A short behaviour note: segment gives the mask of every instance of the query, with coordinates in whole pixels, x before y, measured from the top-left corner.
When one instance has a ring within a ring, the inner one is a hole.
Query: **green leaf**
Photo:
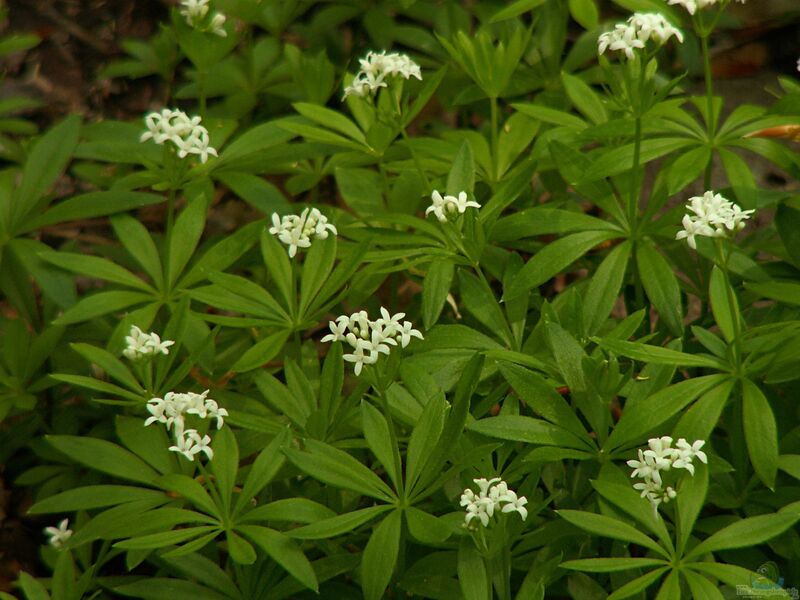
[[[514,415],[500,415],[473,422],[466,426],[468,430],[491,437],[534,444],[567,447],[582,450],[586,450],[586,444],[565,429],[561,427],[542,420],[524,416]]]
[[[630,569],[635,569],[668,564],[664,560],[648,558],[593,558],[587,559],[570,560],[560,563],[559,567],[569,569],[587,572],[600,573],[623,571]]]
[[[606,600],[620,600],[631,597],[647,588],[661,578],[668,569],[668,567],[656,569],[625,584],[608,596]]]
[[[777,209],[774,219],[776,228],[786,250],[795,266],[800,266],[800,209],[790,204],[782,203]]]
[[[228,530],[226,535],[228,550],[232,559],[237,563],[244,565],[252,565],[256,560],[257,556],[255,550],[252,545],[232,531]]]
[[[709,294],[713,313],[716,321],[726,340],[730,343],[734,342],[738,321],[740,323],[739,308],[734,291],[725,273],[715,265],[712,270],[709,287]]]
[[[89,255],[64,252],[49,251],[41,253],[40,257],[46,261],[67,270],[100,279],[149,292],[154,292],[153,288],[132,273],[109,260]]]
[[[569,235],[547,245],[525,264],[514,279],[510,287],[504,294],[504,301],[509,301],[544,283],[576,261],[588,251],[604,241],[616,237],[615,233],[603,231],[586,231]]]
[[[742,381],[743,420],[745,437],[749,455],[754,469],[758,476],[767,487],[774,490],[776,473],[778,466],[778,437],[775,417],[769,402],[758,386],[748,379]]]
[[[313,303],[325,283],[330,279],[336,256],[337,245],[336,236],[330,236],[326,239],[314,241],[307,254],[303,266],[303,270],[300,285],[299,315],[306,316],[308,309]]]
[[[752,291],[763,297],[794,305],[800,305],[800,283],[771,280],[770,281],[761,283],[755,282],[745,282],[745,286],[747,290]]]
[[[498,368],[506,380],[523,402],[545,419],[564,428],[583,441],[587,447],[582,449],[592,449],[593,447],[580,420],[564,398],[537,373],[514,364],[503,361],[498,361]]]
[[[315,591],[319,590],[317,578],[311,565],[295,541],[280,532],[264,527],[252,525],[239,525],[238,530],[252,541],[290,574],[306,587]]]
[[[599,21],[598,9],[594,0],[569,0],[568,4],[571,15],[584,29],[591,31],[598,27]]]
[[[608,114],[604,104],[598,94],[587,84],[579,77],[562,72],[561,77],[566,93],[570,100],[577,109],[580,112],[592,122],[596,124],[605,123],[608,119]]]
[[[361,144],[367,145],[364,135],[357,125],[339,112],[319,105],[308,103],[296,103],[292,105],[301,115],[319,124],[339,132]]]
[[[678,438],[683,437],[688,440],[707,440],[715,427],[736,383],[735,379],[731,378],[705,393],[684,413],[673,430],[673,437]]]
[[[169,243],[168,257],[166,261],[167,267],[167,285],[170,289],[177,281],[179,276],[194,253],[205,226],[207,211],[206,201],[201,194],[190,201],[175,221]]]
[[[33,145],[23,168],[22,181],[15,195],[10,222],[13,225],[22,223],[25,217],[42,205],[42,198],[53,185],[66,167],[77,144],[82,120],[79,116],[71,116],[54,126]]]
[[[45,439],[55,448],[77,462],[104,473],[123,479],[150,484],[159,474],[135,455],[117,445],[105,440],[86,437],[63,435],[48,435]]]
[[[454,263],[446,258],[432,261],[423,281],[422,300],[422,309],[423,321],[425,329],[429,329],[437,322],[443,308],[451,287],[454,274]]]
[[[717,586],[708,579],[686,568],[682,573],[688,583],[690,592],[694,600],[725,600],[725,598]]]
[[[474,191],[475,173],[475,168],[473,155],[471,147],[468,141],[464,140],[454,158],[447,180],[446,189],[446,193],[450,195],[456,196],[462,191],[467,193],[471,197]]]
[[[651,244],[645,242],[637,245],[636,250],[636,257],[638,272],[647,296],[658,311],[659,315],[673,335],[681,337],[683,330],[683,319],[680,290],[677,278],[669,264]]]
[[[188,501],[196,508],[203,511],[212,516],[220,518],[221,514],[206,490],[198,481],[185,475],[175,474],[168,474],[158,478],[153,484],[163,489],[177,494],[181,497]]]
[[[111,221],[116,237],[134,259],[151,278],[159,289],[163,284],[163,277],[161,261],[156,246],[144,225],[130,215],[120,214],[112,217]]]
[[[402,522],[402,511],[394,510],[375,528],[364,550],[362,557],[361,570],[362,588],[365,600],[379,600],[384,597],[384,593],[391,579],[396,564],[400,546],[400,538]]]
[[[19,576],[18,583],[24,593],[27,600],[50,600],[50,596],[43,584],[26,572],[20,572]]]
[[[577,211],[550,208],[545,205],[523,210],[497,220],[491,232],[491,240],[505,242],[509,241],[516,242],[521,238],[532,237],[540,235],[570,233],[580,231],[605,230],[619,232],[621,237],[623,231],[610,222]]]
[[[591,481],[591,485],[604,499],[613,504],[636,521],[638,526],[642,526],[657,536],[663,546],[671,552],[673,551],[672,539],[662,519],[654,512],[650,503],[645,499],[629,484],[621,484],[606,480],[599,479]]]
[[[189,287],[207,278],[212,272],[223,271],[229,267],[244,254],[256,242],[264,227],[263,221],[256,221],[240,228],[234,233],[226,236],[220,241],[211,247],[196,261],[188,272],[180,280],[177,286],[184,288]]]
[[[554,109],[546,106],[535,104],[524,104],[518,103],[511,105],[514,109],[526,115],[546,123],[582,130],[586,128],[587,124],[579,117],[570,113]]]
[[[406,520],[409,531],[413,538],[425,544],[440,544],[447,540],[453,532],[452,525],[444,520],[411,506],[405,509]]]
[[[700,354],[690,354],[664,347],[613,339],[606,338],[597,340],[599,345],[619,355],[624,356],[643,362],[651,364],[659,364],[690,367],[703,367],[720,370],[726,370],[726,365],[717,358]]]
[[[677,492],[677,506],[679,517],[680,528],[678,529],[679,535],[677,542],[678,546],[678,553],[682,554],[687,545],[697,518],[705,503],[709,485],[709,478],[708,469],[704,464],[696,462],[693,477],[683,476]]]
[[[271,282],[276,286],[283,300],[285,306],[290,307],[294,304],[294,284],[292,278],[292,266],[286,248],[274,236],[265,229],[261,233],[260,244],[263,261],[270,275]]]
[[[657,430],[660,426],[682,410],[701,395],[727,380],[726,375],[710,375],[686,380],[672,385],[657,392],[638,402],[631,407],[626,408],[604,446],[605,450],[622,447],[644,438],[649,434]]]
[[[474,542],[465,536],[461,541],[458,552],[458,564],[457,569],[459,582],[464,600],[489,600],[493,597],[491,585],[485,562],[475,547]]]
[[[48,497],[35,503],[27,512],[31,514],[64,513],[97,508],[102,508],[139,500],[162,498],[167,501],[166,496],[159,491],[131,486],[117,485],[91,485],[65,491]]]
[[[406,482],[408,490],[414,489],[420,476],[431,458],[435,457],[434,450],[441,436],[444,427],[445,419],[446,403],[442,396],[436,395],[428,399],[423,411],[414,428],[409,441],[406,454]]]
[[[143,303],[154,300],[153,295],[140,292],[118,291],[104,291],[84,297],[76,304],[63,313],[53,321],[53,325],[68,325],[78,323],[127,308],[133,305]]]
[[[236,504],[236,512],[240,511],[250,500],[258,495],[273,479],[285,462],[285,457],[282,450],[289,442],[289,429],[284,429],[280,434],[276,435],[260,453],[251,466]]]
[[[698,557],[708,553],[738,548],[752,548],[779,535],[794,525],[800,518],[800,514],[786,513],[773,513],[742,519],[721,529],[693,548],[685,556],[686,560]]]
[[[288,531],[287,535],[300,539],[310,540],[331,538],[351,531],[384,513],[395,508],[388,505],[377,505],[333,517]]]
[[[115,190],[111,191],[103,191],[91,192],[74,196],[53,206],[42,215],[38,217],[24,222],[21,226],[20,233],[33,231],[48,226],[65,222],[91,218],[123,212],[162,202],[164,200],[162,196],[150,193],[129,191]]]
[[[155,549],[178,544],[197,538],[202,535],[219,530],[217,526],[208,525],[210,526],[201,526],[165,531],[133,537],[133,538],[115,543],[113,547],[129,550]]]
[[[178,456],[167,449],[172,443],[165,429],[156,425],[145,427],[141,418],[118,415],[115,419],[115,428],[117,435],[125,447],[147,463],[161,473],[170,473],[178,470]]]
[[[244,372],[263,367],[267,363],[275,357],[282,349],[290,333],[284,330],[271,334],[260,340],[243,354],[230,368],[231,371],[237,373]]]
[[[249,522],[280,521],[290,523],[315,523],[330,519],[337,516],[332,510],[322,504],[303,498],[287,498],[262,505],[246,513],[239,522]]]
[[[635,148],[633,143],[609,150],[604,149],[601,155],[593,162],[580,179],[580,183],[585,184],[599,179],[611,177],[631,170],[634,162]],[[664,138],[645,139],[641,144],[640,157],[640,165],[644,164],[693,144],[686,138]]]
[[[491,17],[490,23],[495,23],[504,20],[513,18],[532,10],[537,7],[545,3],[548,0],[516,0],[500,10]]]
[[[147,577],[138,581],[114,586],[113,591],[124,596],[129,596],[146,600],[174,600],[178,598],[191,598],[195,600],[230,600],[230,596],[221,594],[194,582],[183,580],[158,577]]]
[[[613,249],[600,265],[592,277],[583,302],[583,316],[584,328],[587,335],[592,335],[597,332],[607,319],[613,308],[619,295],[621,286],[623,282],[632,246],[628,240]]]
[[[384,208],[384,201],[382,193],[382,181],[379,175],[372,170],[357,168],[336,167],[334,171],[336,184],[342,197],[347,205],[358,215],[367,216],[382,212]]]
[[[103,349],[84,343],[74,343],[69,346],[87,360],[105,371],[111,377],[134,392],[144,395],[145,391],[125,364],[109,352]]]
[[[368,402],[361,401],[361,413],[363,424],[363,432],[366,442],[389,476],[396,489],[400,489],[402,485],[401,475],[398,471],[400,460],[399,450],[393,442],[389,424],[383,414]]]
[[[301,451],[289,448],[283,450],[291,462],[300,469],[315,478],[328,484],[350,490],[391,503],[395,499],[394,492],[379,477],[360,462],[345,452],[327,444],[314,440],[309,439],[305,441],[306,451]]]

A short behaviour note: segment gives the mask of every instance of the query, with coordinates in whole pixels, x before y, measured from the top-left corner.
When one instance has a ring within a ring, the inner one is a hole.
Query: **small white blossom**
[[[213,13],[209,19],[207,18],[209,14],[209,0],[181,0],[181,7],[180,12],[189,26],[200,31],[208,31],[221,37],[226,37],[227,33],[223,27],[226,17],[222,14],[218,12]]]
[[[662,474],[675,469],[684,469],[694,476],[694,466],[691,462],[695,457],[707,465],[707,456],[701,449],[706,441],[697,439],[693,444],[689,444],[684,438],[680,438],[674,447],[672,447],[673,438],[667,436],[659,438],[651,438],[648,442],[648,450],[638,450],[638,460],[631,460],[627,461],[628,466],[634,469],[630,477],[637,477],[644,480],[633,485],[634,489],[640,492],[641,498],[647,498],[651,504],[656,518],[658,518],[658,507],[662,502],[666,503],[675,498],[677,493],[673,487],[664,485]]]
[[[206,162],[209,156],[218,156],[216,149],[210,146],[210,138],[207,129],[201,125],[201,117],[197,116],[190,118],[185,112],[178,110],[164,109],[160,112],[154,112],[149,114],[144,118],[147,129],[140,137],[141,143],[151,139],[160,146],[167,141],[171,141],[177,149],[179,158],[183,158],[190,154],[199,155],[202,163]]]
[[[228,417],[228,411],[224,408],[220,407],[216,401],[208,397],[209,389],[199,394],[193,392],[181,393],[169,392],[162,398],[153,398],[147,402],[147,409],[151,416],[145,420],[144,425],[148,426],[154,423],[164,424],[167,430],[172,430],[176,444],[171,446],[169,450],[181,453],[192,461],[198,452],[204,452],[210,460],[213,456],[213,451],[209,445],[211,440],[209,436],[199,436],[196,429],[185,429],[186,415],[194,415],[200,419],[216,419],[217,430],[224,425],[224,417]]]
[[[161,354],[168,355],[170,346],[174,345],[175,342],[170,340],[161,340],[160,336],[153,332],[145,333],[137,326],[133,325],[130,330],[129,335],[125,337],[126,347],[123,351],[123,355],[130,360],[137,360],[141,358]]]
[[[335,321],[329,321],[330,333],[322,337],[322,342],[333,342],[340,341],[346,343],[352,348],[352,352],[343,355],[343,359],[354,364],[354,375],[360,375],[364,365],[376,364],[380,354],[389,355],[392,347],[399,345],[405,348],[413,337],[424,340],[423,334],[414,328],[412,322],[406,321],[401,325],[400,321],[406,313],[400,313],[393,315],[385,308],[381,307],[381,317],[375,320],[370,320],[368,313],[362,310],[349,316],[343,315],[337,317]]]
[[[624,23],[618,23],[613,30],[601,34],[598,39],[598,54],[604,54],[607,50],[623,52],[628,60],[632,60],[635,56],[635,51],[645,48],[648,41],[652,41],[659,45],[666,43],[671,37],[675,37],[679,43],[683,43],[683,34],[679,29],[671,25],[661,13],[635,13]]]
[[[336,227],[328,222],[327,218],[317,208],[305,208],[300,215],[287,215],[281,218],[277,213],[272,213],[272,226],[269,230],[270,234],[277,236],[280,241],[289,247],[288,254],[291,259],[295,256],[298,248],[307,248],[311,246],[312,239],[326,239],[330,233],[338,234]]]
[[[350,85],[344,89],[344,99],[352,95],[360,97],[367,97],[388,86],[386,79],[391,76],[399,76],[405,79],[415,77],[418,81],[422,79],[420,67],[406,55],[382,52],[369,52],[365,58],[359,59],[360,69],[354,77]]]
[[[693,16],[698,9],[701,9],[718,4],[719,0],[668,0],[668,5],[681,5]],[[736,0],[741,3],[745,3],[747,0]]]
[[[44,529],[45,534],[49,537],[48,543],[55,548],[58,549],[62,548],[64,544],[73,535],[73,531],[68,528],[69,520],[65,518],[55,527],[51,526]]]
[[[169,450],[180,453],[190,460],[194,462],[194,457],[201,452],[205,453],[209,460],[213,459],[213,451],[209,444],[211,440],[208,435],[200,436],[196,429],[187,429],[176,440],[176,444],[170,447]]]
[[[691,249],[696,249],[696,236],[713,237],[725,237],[729,233],[744,229],[746,220],[756,211],[752,210],[743,210],[737,205],[712,191],[708,191],[702,196],[691,197],[686,207],[694,214],[685,214],[682,220],[683,229],[676,234],[676,240],[686,239]]]
[[[446,222],[449,215],[460,214],[464,214],[467,208],[473,208],[480,209],[481,205],[474,201],[469,200],[466,191],[459,192],[458,196],[447,195],[443,197],[437,190],[433,190],[431,197],[432,203],[426,210],[426,216],[432,212],[440,222]]]
[[[469,488],[465,489],[460,498],[460,506],[466,507],[465,518],[465,526],[469,526],[472,520],[477,518],[485,528],[488,524],[496,512],[504,513],[517,512],[524,521],[529,513],[525,507],[527,500],[524,496],[518,497],[515,491],[509,489],[507,483],[496,477],[488,480],[484,478],[474,479],[474,483],[480,488],[478,494]]]

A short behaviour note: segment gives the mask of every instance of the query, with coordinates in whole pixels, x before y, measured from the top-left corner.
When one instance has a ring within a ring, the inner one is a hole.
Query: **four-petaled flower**
[[[45,534],[49,536],[48,543],[55,548],[59,549],[63,547],[63,546],[72,535],[73,531],[68,528],[69,520],[66,518],[59,523],[57,527],[49,526],[44,529]]]

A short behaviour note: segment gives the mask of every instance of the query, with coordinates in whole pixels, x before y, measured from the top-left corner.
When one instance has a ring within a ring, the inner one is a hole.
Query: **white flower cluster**
[[[442,196],[438,191],[434,190],[431,196],[432,203],[425,211],[426,216],[432,212],[440,222],[447,222],[449,215],[462,214],[470,207],[480,209],[481,205],[474,201],[469,200],[466,192],[462,191],[457,196],[448,195]]]
[[[686,239],[691,248],[696,249],[696,243],[695,236],[716,237],[725,237],[727,233],[743,229],[746,221],[755,210],[742,210],[738,205],[711,191],[707,191],[703,196],[692,197],[686,206],[694,215],[685,214],[682,221],[683,229],[677,233],[676,240]]]
[[[480,487],[477,495],[472,489],[466,488],[461,496],[460,505],[466,508],[465,523],[467,527],[473,519],[478,518],[484,527],[488,526],[490,520],[495,512],[508,513],[517,511],[524,521],[529,513],[525,507],[527,500],[525,496],[518,496],[514,491],[509,489],[507,483],[496,477],[488,480],[484,478],[472,480]]]
[[[405,317],[405,313],[398,313],[392,316],[385,308],[381,307],[381,318],[371,321],[366,311],[360,311],[349,316],[341,315],[334,321],[330,321],[329,325],[331,333],[322,338],[322,342],[345,341],[353,348],[353,352],[343,356],[345,361],[354,363],[354,375],[360,375],[363,365],[376,363],[380,354],[390,355],[390,346],[397,346],[398,342],[404,349],[410,342],[412,337],[420,339],[424,339],[420,331],[413,328],[413,324],[409,321],[400,322]]]
[[[181,0],[181,6],[180,13],[190,27],[203,31],[208,31],[221,37],[226,37],[227,33],[223,26],[227,18],[222,14],[218,12],[214,12],[208,21],[207,16],[209,12],[209,0]]]
[[[140,137],[141,143],[151,139],[156,143],[160,145],[170,140],[177,148],[179,157],[183,158],[190,154],[198,154],[202,163],[206,162],[209,155],[218,156],[216,149],[209,146],[210,139],[207,129],[201,125],[201,117],[197,116],[190,118],[185,112],[178,110],[164,109],[160,112],[152,112],[145,117],[145,123],[148,129]]]
[[[422,79],[420,67],[405,54],[382,52],[378,53],[370,51],[364,59],[359,59],[360,69],[349,86],[344,89],[344,99],[351,95],[362,97],[368,96],[383,87],[387,87],[386,78],[395,74],[407,79],[413,76],[419,80]]]
[[[289,247],[288,254],[291,259],[295,256],[298,248],[310,248],[312,238],[317,239],[326,239],[330,233],[338,234],[336,227],[328,222],[327,218],[316,208],[305,208],[300,215],[287,215],[281,218],[277,213],[272,213],[272,220],[273,226],[269,229],[269,233],[277,236],[280,241]]]
[[[170,354],[168,348],[176,343],[170,340],[161,340],[160,336],[153,332],[146,333],[136,326],[132,325],[129,335],[125,337],[126,347],[123,351],[123,355],[130,360],[135,361],[142,358],[155,356],[158,353],[166,355]]]
[[[175,444],[168,449],[182,454],[188,459],[192,461],[197,453],[204,452],[209,460],[213,459],[213,451],[210,446],[211,438],[207,435],[201,436],[196,429],[185,429],[185,415],[195,415],[202,419],[216,419],[217,430],[221,428],[228,413],[226,409],[219,407],[216,401],[207,397],[209,389],[200,394],[192,392],[184,393],[169,392],[162,398],[152,398],[146,406],[152,416],[146,419],[144,426],[157,422],[166,425],[167,430],[173,429]]]
[[[668,39],[674,36],[679,42],[683,44],[683,35],[681,31],[669,23],[664,16],[659,13],[635,13],[624,23],[618,23],[613,30],[601,34],[598,39],[598,50],[600,54],[604,54],[606,50],[617,51],[622,51],[630,61],[634,58],[636,49],[644,49],[647,42],[651,40],[660,45],[665,43]]]
[[[59,550],[72,535],[73,531],[68,528],[69,520],[65,518],[59,523],[57,527],[46,527],[44,530],[45,534],[49,536],[48,544]]]
[[[681,5],[692,15],[694,15],[698,8],[701,9],[718,4],[721,0],[668,0],[668,5]],[[741,3],[745,3],[747,0],[736,0]]]
[[[698,440],[690,445],[683,437],[678,440],[675,448],[671,446],[673,438],[665,436],[660,438],[648,439],[648,450],[638,450],[638,460],[627,460],[627,465],[634,469],[630,477],[640,477],[644,482],[634,484],[634,489],[641,492],[641,497],[649,500],[657,517],[659,504],[668,502],[676,497],[676,492],[673,487],[669,486],[664,487],[662,473],[674,469],[684,469],[694,476],[694,466],[692,462],[695,457],[703,463],[707,465],[707,456],[701,449],[706,441]]]

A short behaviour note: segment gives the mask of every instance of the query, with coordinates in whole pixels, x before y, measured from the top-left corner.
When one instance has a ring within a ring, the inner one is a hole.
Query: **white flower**
[[[181,7],[180,12],[189,26],[200,31],[208,31],[221,37],[226,37],[227,33],[223,27],[226,17],[222,14],[218,12],[213,13],[209,21],[206,17],[209,13],[209,0],[181,0]]]
[[[209,146],[210,139],[207,129],[201,125],[201,118],[197,116],[190,118],[184,111],[164,109],[160,112],[149,113],[145,118],[145,123],[148,130],[140,136],[140,141],[144,142],[151,139],[156,143],[160,145],[170,140],[177,148],[179,157],[183,158],[190,154],[198,154],[202,163],[206,162],[209,155],[217,156],[217,150]]]
[[[145,333],[137,326],[133,325],[130,330],[129,335],[125,337],[126,347],[123,351],[123,355],[130,360],[137,360],[144,357],[153,356],[160,353],[166,355],[170,354],[168,348],[176,342],[169,340],[161,340],[160,336],[153,332]]]
[[[720,0],[668,0],[668,5],[681,5],[692,15],[694,15],[698,8],[701,9],[717,4]],[[741,3],[745,3],[747,0],[736,0]]]
[[[658,507],[662,502],[666,503],[675,498],[677,494],[676,490],[670,486],[664,487],[662,472],[667,472],[673,469],[686,469],[693,477],[694,473],[693,457],[697,457],[702,463],[707,463],[707,456],[701,449],[706,442],[697,439],[691,446],[683,437],[678,440],[676,447],[672,447],[673,439],[667,435],[660,438],[651,438],[648,442],[648,450],[638,450],[639,460],[631,460],[627,461],[628,466],[634,469],[630,477],[640,477],[643,481],[633,485],[634,489],[640,492],[641,497],[649,500],[653,508],[655,517],[658,518]]]
[[[305,208],[300,215],[287,215],[281,218],[276,212],[272,214],[272,226],[269,230],[270,234],[277,236],[280,241],[289,247],[288,254],[291,259],[295,256],[298,248],[307,248],[311,246],[312,239],[326,239],[330,233],[337,235],[338,231],[334,225],[329,223],[326,217],[316,208]]]
[[[745,222],[755,210],[743,210],[737,205],[712,191],[708,191],[702,196],[691,197],[686,207],[694,214],[685,214],[682,220],[683,229],[676,234],[676,240],[686,239],[691,248],[696,249],[696,236],[715,237],[725,237],[728,233],[740,230],[745,227]]]
[[[412,77],[422,80],[420,67],[406,55],[395,53],[388,54],[383,51],[379,53],[369,51],[365,58],[359,59],[360,69],[354,77],[350,85],[345,88],[343,99],[352,95],[360,97],[364,97],[374,94],[380,89],[388,86],[386,78],[392,76],[399,76],[405,79]]]
[[[72,536],[73,532],[72,530],[68,528],[69,520],[65,518],[59,523],[57,527],[46,527],[44,530],[45,534],[51,538],[47,542],[55,548],[60,549],[68,539]]]
[[[348,362],[354,363],[354,373],[359,376],[364,365],[376,364],[380,354],[389,355],[392,347],[399,345],[405,348],[413,337],[424,339],[423,334],[414,328],[410,321],[400,322],[406,313],[399,313],[392,315],[386,308],[380,307],[381,317],[373,321],[369,317],[368,313],[362,310],[349,316],[343,315],[337,317],[335,321],[329,321],[330,333],[321,338],[323,342],[335,342],[340,341],[349,345],[353,351],[343,355],[343,359]]]
[[[209,445],[211,440],[208,435],[200,436],[195,429],[185,429],[186,415],[194,415],[201,419],[216,419],[217,430],[224,425],[224,417],[228,417],[228,411],[224,408],[220,407],[216,401],[208,397],[209,389],[200,394],[193,392],[181,393],[169,392],[162,398],[153,398],[147,402],[147,410],[152,415],[145,420],[144,426],[148,426],[154,423],[163,423],[167,430],[173,430],[175,444],[169,450],[181,453],[192,461],[198,452],[204,452],[210,460],[213,456],[213,451]]]
[[[433,190],[431,197],[432,203],[426,210],[426,216],[432,212],[440,222],[447,222],[449,214],[464,214],[467,208],[473,208],[480,209],[481,205],[474,201],[469,200],[466,191],[459,192],[458,196],[447,195],[443,197],[437,190]]]
[[[189,460],[194,461],[194,457],[201,452],[205,453],[209,460],[213,459],[213,451],[209,444],[211,440],[208,435],[200,436],[196,429],[189,429],[184,431],[182,435],[176,439],[176,444],[170,447],[169,450],[177,452],[183,455]]]
[[[474,483],[478,485],[480,491],[477,495],[469,488],[465,489],[460,498],[460,506],[466,507],[465,518],[465,526],[468,526],[473,519],[478,518],[484,527],[488,526],[495,512],[508,513],[517,511],[524,521],[529,513],[525,507],[527,500],[524,496],[518,497],[515,491],[509,489],[507,483],[496,477],[488,480],[484,478],[474,479]]]
[[[671,37],[675,37],[679,43],[683,43],[683,35],[681,31],[672,25],[659,13],[635,13],[624,23],[617,23],[613,30],[601,34],[598,38],[598,54],[604,54],[607,50],[623,52],[628,60],[632,60],[635,56],[635,50],[644,49],[647,42],[651,40],[658,45],[664,45]]]

